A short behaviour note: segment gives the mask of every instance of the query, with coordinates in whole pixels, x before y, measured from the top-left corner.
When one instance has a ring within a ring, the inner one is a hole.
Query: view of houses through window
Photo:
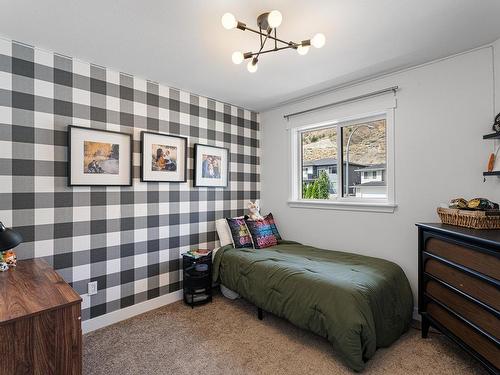
[[[347,125],[337,124],[330,127],[313,130],[304,131],[300,133],[302,149],[302,199],[334,199],[338,197],[352,197],[372,199],[387,198],[386,167],[386,119],[380,119],[375,121],[354,123]],[[340,181],[337,171],[340,164],[342,165],[342,181]],[[340,143],[342,150],[340,156],[338,152]],[[337,138],[340,133],[341,143]]]
[[[303,132],[301,135],[302,147],[302,197],[305,199],[329,199],[336,196],[338,191],[337,180],[337,127],[323,129]]]

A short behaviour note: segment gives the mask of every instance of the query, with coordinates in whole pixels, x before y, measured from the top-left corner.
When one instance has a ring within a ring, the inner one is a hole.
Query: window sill
[[[344,201],[325,201],[317,200],[319,201],[311,200],[288,200],[288,205],[293,208],[325,209],[349,211],[379,212],[386,213],[393,213],[398,204],[385,202],[366,202]]]

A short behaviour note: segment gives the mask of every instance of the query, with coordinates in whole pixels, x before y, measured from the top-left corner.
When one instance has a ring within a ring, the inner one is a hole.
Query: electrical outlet
[[[87,294],[82,294],[81,296],[82,300],[81,307],[82,310],[87,308],[90,307],[90,296]]]
[[[88,283],[88,295],[93,295],[97,294],[98,290],[98,288],[97,281],[93,281]]]

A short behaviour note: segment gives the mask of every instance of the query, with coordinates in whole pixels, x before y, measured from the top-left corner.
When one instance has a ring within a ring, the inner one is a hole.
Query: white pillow
[[[219,239],[221,248],[223,246],[233,244],[233,241],[230,229],[226,219],[217,219],[215,223],[217,232]]]

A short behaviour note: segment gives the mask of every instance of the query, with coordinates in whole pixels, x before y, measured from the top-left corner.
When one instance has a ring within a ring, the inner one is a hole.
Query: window
[[[329,199],[336,196],[337,192],[336,166],[337,148],[337,131],[336,127],[332,127],[316,130],[300,132],[300,136],[302,148],[301,155],[301,159],[302,171],[310,164],[315,168],[317,172],[302,179],[301,183],[302,187],[302,199]]]
[[[377,179],[377,171],[385,169],[386,165],[386,121],[384,117],[367,122],[358,121],[323,127],[319,129],[299,131],[302,147],[301,153],[302,177],[302,199],[314,199],[333,200],[337,198],[339,193],[344,197],[373,198],[387,198],[387,186],[385,181]],[[343,169],[342,184],[340,190],[338,184],[341,178],[337,175],[338,155],[338,147],[342,147],[342,161]],[[311,164],[316,169],[316,173],[310,174],[305,173]],[[340,145],[336,136],[339,130],[343,136]]]
[[[341,120],[335,120],[292,128],[292,159],[295,163],[293,167],[292,190],[290,204],[298,206],[317,206],[334,208],[352,206],[362,207],[369,210],[392,212],[395,206],[394,202],[392,150],[392,112],[383,112],[377,115],[352,117]],[[376,209],[384,206],[389,208]]]
[[[341,126],[343,137],[343,158],[344,162],[343,197],[349,197],[383,199],[387,199],[387,182],[378,178],[378,171],[385,169],[387,164],[386,149],[387,142],[386,135],[386,121],[385,116],[368,122],[358,121],[351,125]],[[366,174],[361,178],[361,171]]]

